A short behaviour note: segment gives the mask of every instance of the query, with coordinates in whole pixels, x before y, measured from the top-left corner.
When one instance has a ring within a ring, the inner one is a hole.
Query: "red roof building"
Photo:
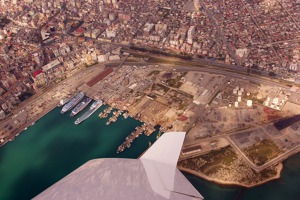
[[[43,71],[41,70],[37,70],[33,73],[33,77],[36,78],[37,75],[41,73],[43,73]]]

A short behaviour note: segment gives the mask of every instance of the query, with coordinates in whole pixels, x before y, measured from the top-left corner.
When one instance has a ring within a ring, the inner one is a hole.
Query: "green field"
[[[220,168],[228,166],[238,157],[231,147],[226,147],[219,150],[216,150],[212,151],[209,153],[201,156],[201,158],[205,160],[206,162],[206,164],[201,167],[200,170],[204,172],[205,174],[209,175],[214,173],[218,171]]]
[[[147,76],[149,77],[153,75],[155,75],[155,76],[159,74],[161,72],[157,70],[154,70],[150,72]]]
[[[197,156],[192,158],[189,158],[185,160],[179,162],[179,165],[196,171],[200,171],[205,174],[209,176],[212,175],[217,172],[221,169],[227,168],[238,158],[237,155],[232,148],[233,147],[226,147],[218,150],[214,150],[206,154]]]
[[[171,87],[176,88],[178,88],[184,83],[180,80],[188,73],[184,72],[186,73],[181,73],[179,76],[165,80],[166,84]]]
[[[266,163],[270,160],[276,157],[282,153],[284,152],[273,142],[274,141],[267,139],[262,140],[262,141],[255,144],[245,149],[244,151],[246,154],[256,165],[261,166]]]
[[[162,95],[169,91],[170,89],[170,88],[166,86],[159,83],[155,84],[152,85],[152,90],[154,90],[158,92],[162,92],[163,94]]]

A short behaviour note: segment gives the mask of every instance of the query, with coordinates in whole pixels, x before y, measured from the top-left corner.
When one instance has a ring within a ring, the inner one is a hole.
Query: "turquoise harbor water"
[[[60,109],[56,108],[21,134],[13,141],[0,148],[0,199],[6,200],[15,199],[28,199],[32,198],[54,183],[68,174],[90,159],[110,157],[119,157],[136,158],[147,149],[149,141],[154,142],[157,134],[157,132],[149,137],[142,135],[134,142],[130,148],[119,154],[116,153],[117,148],[132,131],[142,123],[130,118],[123,120],[119,119],[116,123],[106,126],[105,123],[108,119],[99,119],[97,115],[105,107],[101,107],[98,111],[93,114],[90,118],[78,126],[73,125],[76,118],[69,117],[69,112],[61,116]],[[199,190],[206,200],[237,200],[241,199],[288,200],[296,200],[300,199],[300,154],[299,154],[287,160],[284,164],[284,171],[280,180],[272,182],[250,189],[246,189],[239,187],[220,186],[195,177],[191,175],[185,174],[194,186]]]

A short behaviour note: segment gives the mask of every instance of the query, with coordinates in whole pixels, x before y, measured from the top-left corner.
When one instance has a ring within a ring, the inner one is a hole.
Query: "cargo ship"
[[[68,103],[64,105],[61,111],[62,114],[70,110],[71,109],[84,98],[85,94],[81,92],[79,93],[72,98]]]
[[[77,125],[88,118],[97,110],[101,107],[103,103],[102,100],[98,100],[96,101],[91,105],[89,110],[86,112],[80,117],[76,120],[74,124]]]
[[[87,97],[73,109],[70,115],[72,117],[76,115],[86,107],[92,100],[91,98]]]

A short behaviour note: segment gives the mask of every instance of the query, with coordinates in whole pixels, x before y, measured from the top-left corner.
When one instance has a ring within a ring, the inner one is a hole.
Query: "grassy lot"
[[[141,61],[136,58],[130,57],[126,59],[126,62],[139,62]]]
[[[153,75],[155,75],[155,76],[159,74],[161,72],[157,70],[154,70],[152,71],[148,74],[147,73],[147,77],[149,77]]]
[[[204,155],[200,155],[195,157],[186,159],[179,162],[178,165],[185,168],[201,172],[217,180],[224,181],[232,181],[245,184],[247,185],[256,184],[269,178],[274,177],[277,173],[277,169],[275,165],[262,171],[258,173],[251,169],[247,164],[243,162],[242,158],[237,156],[232,147],[226,147],[220,150],[216,150]]]
[[[178,76],[174,78],[168,79],[165,81],[168,86],[175,88],[179,88],[183,83],[184,82],[181,82],[182,77],[183,77],[188,73],[184,72],[186,73],[182,73]]]
[[[284,152],[273,142],[274,141],[267,139],[265,139],[245,149],[244,151],[246,154],[256,165],[261,166],[270,160],[276,157],[282,153]]]
[[[158,84],[153,84],[152,86],[152,90],[154,90],[160,93],[162,92],[163,94],[162,95],[169,91],[170,89],[170,88],[164,85],[157,83]]]
[[[200,156],[200,157],[206,161],[206,164],[202,166],[200,170],[206,174],[209,175],[214,173],[218,171],[222,167],[230,165],[237,157],[236,153],[235,153],[231,147],[226,147],[219,150],[215,150],[210,152],[210,153]]]

